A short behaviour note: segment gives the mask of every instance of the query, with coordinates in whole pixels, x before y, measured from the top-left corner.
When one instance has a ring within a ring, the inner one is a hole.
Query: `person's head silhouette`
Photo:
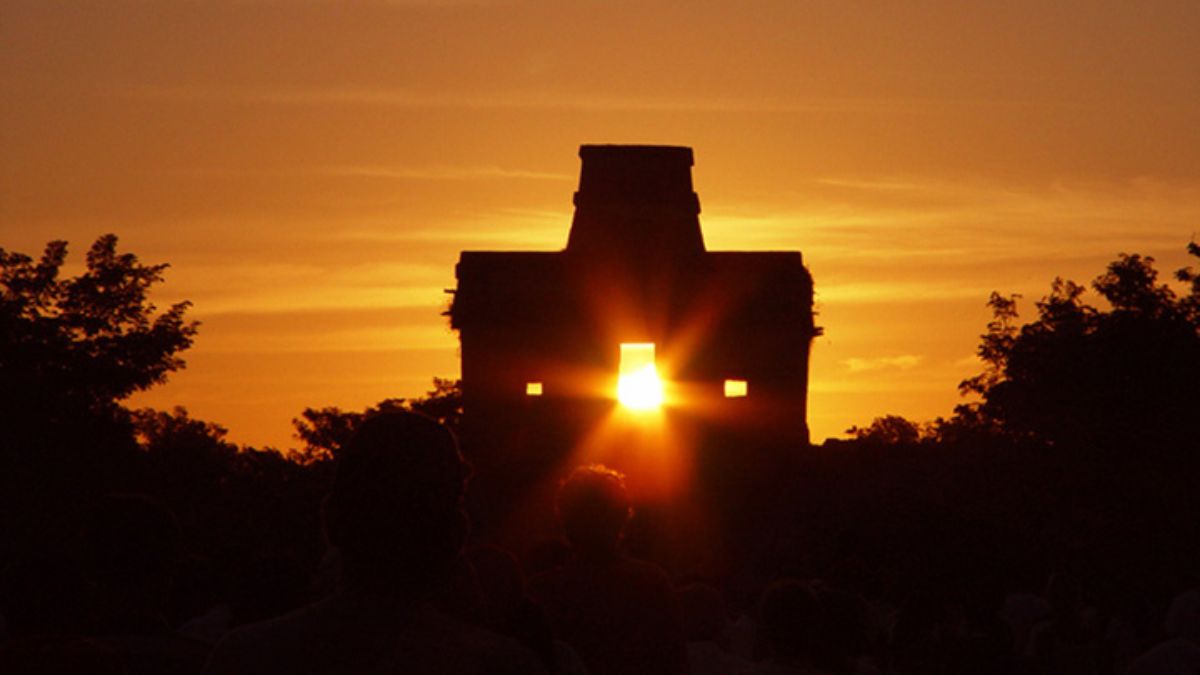
[[[784,579],[773,583],[764,591],[759,608],[762,635],[773,657],[783,663],[794,665],[810,665],[816,647],[822,620],[818,598],[809,585],[795,579]]]
[[[586,557],[614,553],[624,528],[632,514],[630,499],[625,486],[623,475],[602,465],[576,467],[561,485],[556,500],[556,507],[567,539],[576,552]]]
[[[409,593],[421,588],[447,566],[460,549],[469,527],[461,505],[470,470],[449,430],[424,416],[407,412],[391,412],[366,419],[339,458],[333,488],[324,505],[324,518],[327,537],[341,551],[344,581],[350,591],[375,593],[397,591]]]

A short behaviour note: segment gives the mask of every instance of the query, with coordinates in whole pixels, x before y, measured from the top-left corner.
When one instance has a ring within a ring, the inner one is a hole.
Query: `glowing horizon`
[[[1179,0],[1136,5],[1106,0],[1085,7],[1059,0],[1019,0],[1009,3],[813,3],[716,0],[680,8],[653,3],[429,2],[366,0],[345,6],[320,0],[106,1],[3,0],[0,85],[6,103],[0,133],[7,160],[0,171],[0,247],[37,256],[49,239],[69,239],[73,266],[101,233],[116,232],[122,252],[172,266],[152,296],[158,307],[189,299],[201,328],[185,369],[130,404],[168,409],[176,405],[229,429],[231,441],[257,446],[294,447],[290,421],[308,407],[366,408],[385,398],[421,396],[435,377],[458,377],[457,340],[443,318],[460,250],[557,250],[566,244],[582,143],[672,144],[693,147],[702,226],[708,250],[799,250],[814,276],[820,336],[812,346],[808,419],[815,443],[890,413],[921,421],[952,414],[959,381],[980,372],[974,354],[987,321],[989,292],[1020,293],[1023,319],[1057,275],[1086,284],[1121,252],[1155,256],[1163,280],[1189,262],[1184,249],[1200,228],[1199,3]]]

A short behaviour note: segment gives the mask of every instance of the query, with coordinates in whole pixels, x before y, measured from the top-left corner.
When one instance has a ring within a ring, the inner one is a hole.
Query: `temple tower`
[[[619,405],[616,399],[623,344],[652,344],[660,375],[670,384],[664,410],[721,433],[769,437],[784,445],[808,444],[806,413],[809,349],[814,334],[812,281],[799,252],[707,252],[699,222],[700,205],[692,184],[693,152],[687,147],[587,145],[580,148],[582,166],[573,222],[563,252],[464,251],[457,266],[458,283],[450,313],[452,325],[460,334],[464,401],[464,448],[476,461],[538,465],[559,460]]]

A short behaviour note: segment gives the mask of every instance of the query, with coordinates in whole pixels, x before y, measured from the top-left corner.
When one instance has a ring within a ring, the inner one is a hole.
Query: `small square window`
[[[539,396],[543,395],[543,382],[530,382],[526,384],[526,389],[525,391],[527,396]]]
[[[748,395],[748,383],[744,380],[724,380],[724,396],[728,398],[745,397]]]

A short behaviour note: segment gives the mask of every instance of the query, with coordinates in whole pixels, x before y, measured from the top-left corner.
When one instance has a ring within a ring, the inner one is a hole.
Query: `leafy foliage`
[[[434,388],[424,396],[413,399],[395,398],[385,399],[361,412],[344,411],[336,407],[328,407],[319,409],[305,408],[300,417],[293,420],[297,438],[306,445],[299,453],[302,462],[309,463],[335,458],[340,451],[349,441],[363,420],[372,415],[390,411],[409,410],[423,414],[445,425],[457,433],[461,422],[462,401],[461,380],[434,377],[433,382]]]
[[[864,428],[853,426],[845,432],[857,440],[875,444],[891,445],[906,444],[915,444],[927,435],[925,429],[919,424],[897,415],[886,415],[874,419],[870,425]]]
[[[960,390],[983,397],[976,411],[1011,436],[1076,447],[1168,450],[1175,447],[1200,448],[1196,422],[1200,415],[1200,281],[1190,269],[1180,270],[1175,277],[1192,285],[1190,294],[1180,298],[1168,284],[1159,283],[1153,257],[1121,254],[1091,286],[1108,304],[1108,310],[1085,303],[1086,287],[1056,278],[1049,295],[1036,303],[1037,320],[1017,328],[1016,296],[993,294],[989,303],[994,313],[978,352],[987,369],[980,375],[962,382]],[[1200,258],[1200,248],[1192,243],[1188,252]]]
[[[462,380],[433,377],[434,388],[421,397],[407,400],[404,405],[409,409],[427,416],[441,423],[457,433],[461,427],[462,407]]]
[[[0,391],[0,403],[5,411],[50,410],[62,405],[73,407],[103,407],[166,380],[167,374],[184,366],[177,354],[190,346],[198,324],[184,320],[189,302],[176,303],[156,317],[156,307],[148,300],[149,287],[162,280],[166,265],[143,266],[133,254],[117,254],[117,236],[109,234],[98,238],[87,254],[87,271],[76,278],[59,278],[67,253],[66,241],[51,241],[38,261],[22,254],[0,250]]]
[[[16,541],[28,546],[63,528],[93,496],[109,491],[143,490],[151,468],[135,441],[133,418],[119,401],[165,380],[168,374],[184,366],[178,354],[191,345],[197,324],[184,319],[189,303],[176,303],[160,314],[149,300],[149,289],[163,278],[164,265],[142,265],[135,255],[117,252],[117,237],[108,234],[97,239],[87,254],[85,272],[73,278],[61,275],[67,256],[67,242],[50,241],[39,259],[0,249],[0,510],[12,524],[0,533],[0,547]]]
[[[237,451],[237,447],[225,440],[228,431],[220,425],[190,417],[185,407],[176,406],[170,413],[151,409],[142,409],[132,412],[140,445],[148,452],[152,454],[185,447],[211,449],[222,454],[230,454]]]

